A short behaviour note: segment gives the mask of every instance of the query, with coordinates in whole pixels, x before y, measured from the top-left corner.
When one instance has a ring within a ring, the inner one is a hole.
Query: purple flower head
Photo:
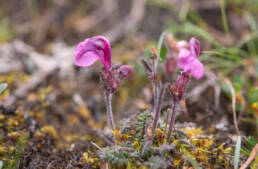
[[[190,72],[195,79],[200,79],[204,74],[204,67],[202,63],[198,60],[198,58],[200,54],[200,45],[197,39],[193,38],[189,41],[190,50],[186,48],[181,48],[179,49],[178,62],[178,67],[182,68],[186,72],[190,74]]]
[[[170,57],[166,59],[165,64],[165,69],[168,75],[172,76],[173,75],[175,70],[177,66],[177,62],[175,58],[174,57]]]
[[[117,65],[119,66],[114,66],[108,71],[107,72],[103,72],[101,77],[107,90],[112,93],[114,93],[118,88],[122,82],[124,78],[129,78],[131,75],[132,71],[132,67],[128,65]]]
[[[90,66],[98,60],[100,60],[104,66],[105,70],[108,71],[110,70],[111,66],[111,49],[109,41],[103,36],[93,36],[95,37],[85,39],[84,41],[79,43],[76,48],[74,52],[75,55],[74,60],[74,64],[81,67],[86,67]]]
[[[193,38],[195,37],[191,38],[190,43],[189,41],[190,47],[191,52],[194,57],[198,58],[198,57],[200,54],[200,45],[199,41],[195,38]]]
[[[177,80],[176,85],[178,96],[178,98],[181,100],[182,99],[187,85],[189,81],[189,75],[185,72],[180,72],[180,74]]]
[[[187,85],[190,79],[188,73],[184,72],[180,72],[180,73],[177,79],[176,84],[175,84],[171,86],[169,86],[169,90],[171,95],[174,102],[181,101],[183,98],[184,93]]]
[[[123,77],[128,78],[131,76],[132,71],[132,67],[128,65],[123,65],[119,67],[118,70],[120,78],[125,78]]]

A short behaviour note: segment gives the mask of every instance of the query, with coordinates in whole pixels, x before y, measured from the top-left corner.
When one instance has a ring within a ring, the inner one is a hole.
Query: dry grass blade
[[[232,94],[232,105],[233,115],[235,128],[237,132],[238,135],[240,135],[240,132],[238,126],[236,111],[236,96],[235,91],[231,82],[227,79],[225,79],[225,81],[228,86],[229,87]]]
[[[101,147],[96,144],[97,143],[92,142],[90,143],[98,149],[101,150]]]
[[[72,27],[77,31],[81,33],[87,32],[87,31],[91,29],[95,26],[99,24],[104,20],[110,16],[113,12],[113,11],[117,9],[117,2],[114,0],[103,0],[101,4],[103,5],[100,7],[92,14],[83,18],[79,20],[75,23],[76,26]]]
[[[116,41],[123,36],[123,34],[133,29],[136,29],[138,25],[142,19],[144,15],[146,5],[145,4],[146,0],[133,0],[132,5],[130,12],[121,22],[114,26],[114,28],[111,28],[111,30],[103,34],[108,38],[111,43],[112,43]]]
[[[256,155],[258,152],[258,142],[253,149],[250,155],[246,161],[240,168],[241,169],[246,169],[256,156]]]

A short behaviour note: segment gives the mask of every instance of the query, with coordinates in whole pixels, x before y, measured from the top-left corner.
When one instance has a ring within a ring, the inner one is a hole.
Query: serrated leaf
[[[8,84],[7,83],[4,83],[0,84],[0,94],[7,88]]]
[[[201,168],[195,158],[185,149],[183,149],[183,152],[188,162],[196,169],[201,169]]]
[[[235,149],[234,158],[234,169],[238,169],[239,165],[240,152],[241,146],[241,136],[239,136],[238,135]]]

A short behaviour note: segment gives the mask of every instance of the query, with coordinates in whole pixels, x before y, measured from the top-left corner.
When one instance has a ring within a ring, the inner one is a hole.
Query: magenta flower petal
[[[192,38],[189,43],[190,47],[190,50],[186,49],[187,48],[182,48],[179,50],[178,59],[178,67],[184,69],[185,72],[192,75],[195,79],[200,79],[204,74],[204,67],[202,63],[198,60],[198,56],[200,55],[200,45],[198,40],[194,38]]]
[[[181,48],[179,52],[178,59],[178,67],[184,69],[187,67],[188,67],[188,63],[191,56],[191,54],[189,50],[184,48]]]
[[[95,52],[89,51],[84,53],[80,56],[82,57],[76,57],[74,58],[74,62],[76,66],[87,67],[91,65],[97,61],[98,59],[99,61],[99,57]]]
[[[132,71],[132,67],[128,65],[123,65],[118,68],[119,74],[120,76],[128,78],[131,76]]]
[[[199,79],[204,75],[204,67],[202,63],[197,59],[193,59],[191,62],[190,69],[193,77],[198,80]]]
[[[86,67],[91,65],[98,60],[100,60],[104,66],[105,69],[108,70],[111,68],[111,48],[109,42],[105,37],[101,36],[94,36],[94,37],[86,39],[85,40],[85,41],[78,44],[74,52],[75,56],[74,61],[75,65],[80,66],[84,66]]]
[[[198,58],[198,57],[200,54],[200,45],[199,41],[195,38],[193,38],[195,37],[191,38],[190,43],[189,41],[190,47],[191,52],[194,57]]]
[[[184,40],[181,40],[177,42],[176,45],[176,46],[179,50],[183,48],[187,49],[189,46],[188,42]]]

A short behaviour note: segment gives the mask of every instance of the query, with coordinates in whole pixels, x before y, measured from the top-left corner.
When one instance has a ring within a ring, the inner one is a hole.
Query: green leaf
[[[257,144],[257,141],[252,137],[250,137],[245,140],[253,147]]]
[[[144,57],[148,59],[148,61],[151,57],[152,53],[150,49],[148,48],[144,50]]]
[[[0,84],[0,94],[7,88],[8,84],[7,83],[4,83]]]
[[[241,148],[240,151],[241,153],[248,157],[250,154],[250,152],[245,150],[246,149]]]
[[[13,30],[10,24],[10,19],[7,17],[0,20],[0,42],[4,42],[12,40],[14,36],[15,35]]]
[[[187,22],[182,26],[172,25],[170,26],[170,30],[174,33],[180,32],[186,34],[188,34],[201,37],[206,40],[210,42],[212,44],[217,47],[223,47],[223,45],[222,45],[218,42],[211,36],[209,32],[208,32],[202,28],[189,22]]]
[[[165,37],[168,32],[166,31],[164,31],[160,36],[159,38],[158,45],[157,49],[158,55],[161,59],[165,59],[166,55],[166,52],[163,51],[162,53],[162,48],[163,42]]]
[[[234,158],[234,169],[238,169],[239,163],[240,154],[241,144],[241,136],[239,136],[238,135],[235,149]]]
[[[166,47],[162,47],[160,53],[160,57],[162,60],[166,58],[167,51]]]

